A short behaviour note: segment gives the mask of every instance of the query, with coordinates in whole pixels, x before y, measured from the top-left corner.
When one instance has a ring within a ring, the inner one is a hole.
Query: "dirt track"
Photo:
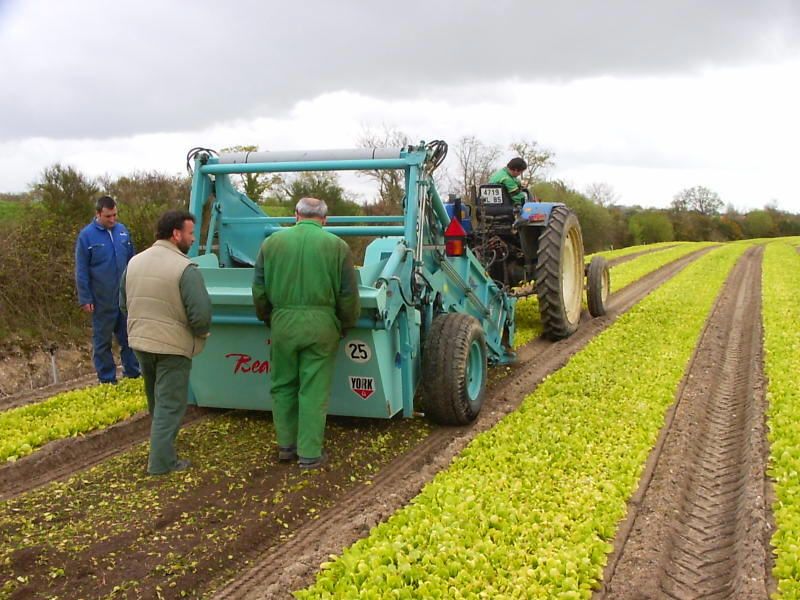
[[[766,405],[762,367],[760,284],[762,247],[750,249],[734,268],[711,314],[658,442],[650,457],[640,488],[629,503],[629,517],[618,532],[614,551],[606,571],[606,587],[597,597],[619,599],[660,598],[712,598],[767,599],[770,584],[769,521],[765,470],[768,452],[764,419]]]
[[[608,261],[608,266],[613,267],[626,262],[630,261],[643,255],[670,249],[674,247],[674,245],[669,245],[667,246],[663,246],[656,248],[643,250],[639,252],[634,253],[617,258],[612,259]]]

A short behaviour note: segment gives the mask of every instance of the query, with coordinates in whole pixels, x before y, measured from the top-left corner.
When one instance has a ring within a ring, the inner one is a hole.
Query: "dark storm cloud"
[[[42,0],[0,1],[0,82],[0,140],[41,136],[62,138],[118,136],[201,127],[223,120],[282,114],[297,101],[328,91],[345,89],[384,97],[432,96],[434,89],[481,82],[495,90],[498,82],[512,78],[528,81],[607,75],[655,75],[690,71],[698,68],[764,62],[799,51],[800,5],[796,0],[561,1],[537,0],[371,2],[351,0],[293,2],[49,2]]]

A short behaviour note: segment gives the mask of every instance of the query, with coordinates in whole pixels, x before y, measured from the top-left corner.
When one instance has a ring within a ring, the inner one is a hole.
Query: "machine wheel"
[[[606,314],[606,304],[610,290],[610,279],[609,268],[606,259],[600,256],[596,256],[592,258],[587,270],[587,296],[588,310],[593,317],[598,317]]]
[[[478,320],[468,314],[448,313],[436,316],[427,335],[422,355],[423,398],[424,412],[435,422],[447,425],[462,425],[472,422],[477,416],[484,400],[487,376],[487,354],[484,332]]]
[[[584,274],[584,265],[582,235],[577,216],[565,206],[557,206],[552,209],[549,221],[539,238],[536,271],[536,287],[544,334],[548,338],[556,340],[568,337],[577,329],[580,319],[582,305]]]

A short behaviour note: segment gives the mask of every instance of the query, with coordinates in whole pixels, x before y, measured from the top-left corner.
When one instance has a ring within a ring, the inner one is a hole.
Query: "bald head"
[[[327,205],[323,200],[309,197],[305,197],[300,199],[296,205],[295,211],[297,220],[312,219],[320,221],[324,221],[327,215]]]

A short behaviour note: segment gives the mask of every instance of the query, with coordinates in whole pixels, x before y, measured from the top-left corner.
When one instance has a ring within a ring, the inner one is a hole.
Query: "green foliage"
[[[673,199],[672,206],[674,210],[683,212],[692,211],[696,212],[702,215],[709,216],[718,214],[723,205],[722,201],[717,193],[703,186],[697,186],[685,189],[678,193]]]
[[[746,214],[743,220],[742,227],[748,238],[762,238],[767,237],[776,233],[776,226],[770,213],[765,210],[755,210]]]
[[[26,203],[20,201],[1,199],[0,197],[0,224],[4,221],[12,221],[19,217],[26,207]]]
[[[592,257],[596,255],[605,257],[606,259],[610,260],[623,257],[640,252],[662,249],[680,244],[680,242],[677,243],[665,242],[664,243],[660,243],[625,247],[615,250],[604,251],[586,255],[586,262],[589,262]]]
[[[278,173],[246,173],[230,178],[234,186],[241,191],[249,198],[257,203],[264,202],[270,194],[280,188],[285,182],[283,175]],[[249,152],[259,152],[259,145],[237,145],[231,147],[221,148],[220,153]]]
[[[141,380],[126,380],[115,385],[105,384],[59,394],[45,401],[5,411],[0,413],[0,461],[13,460],[29,454],[48,442],[97,430],[123,420],[146,407]]]
[[[515,324],[514,349],[518,348],[526,344],[532,340],[540,336],[543,330],[540,314],[538,300],[537,296],[533,295],[519,299],[516,305],[515,314]]]
[[[286,190],[290,206],[294,206],[302,197],[311,197],[320,199],[325,201],[328,207],[328,214],[345,216],[352,215],[358,215],[363,213],[362,206],[348,198],[344,190],[340,185],[338,175],[333,172],[302,172],[288,184]]]
[[[539,183],[534,186],[534,193],[542,202],[559,202],[565,204],[576,213],[580,223],[584,242],[584,248],[587,253],[595,252],[606,248],[611,244],[612,217],[607,209],[593,202],[579,192],[571,188],[564,183],[556,181]]]
[[[74,246],[78,232],[94,218],[96,198],[103,192],[117,198],[120,220],[130,231],[138,252],[153,243],[156,220],[166,209],[186,206],[189,195],[189,178],[168,176],[157,173],[139,173],[114,179],[106,177],[93,181],[69,166],[55,165],[44,171],[39,181],[32,186],[34,199],[27,209],[10,222],[0,223],[0,254],[4,259],[0,268],[0,332],[5,343],[20,343],[27,346],[84,336],[90,319],[78,310],[74,280]]]
[[[663,266],[700,249],[715,244],[707,242],[690,243],[680,244],[675,247],[643,255],[614,267],[611,272],[611,292],[616,292]]]
[[[89,221],[95,213],[94,203],[100,191],[97,184],[70,166],[64,166],[57,164],[44,170],[40,180],[33,187],[35,195],[46,212],[63,222],[74,224]]]
[[[638,481],[711,307],[729,271],[746,247],[732,245],[704,256],[635,307],[573,357],[565,367],[548,377],[524,403],[494,428],[477,436],[447,470],[438,474],[413,501],[322,568],[314,586],[294,593],[297,599],[406,597],[443,598],[465,597],[590,598],[602,581],[604,565],[619,522],[625,515],[627,502]]]
[[[131,175],[121,177],[117,179],[101,178],[100,181],[106,192],[116,199],[118,204],[119,221],[129,229],[137,252],[141,251],[150,246],[155,240],[155,232],[158,219],[168,209],[188,208],[191,180],[185,176],[171,176],[155,172],[136,172]]]
[[[788,599],[800,598],[800,494],[800,430],[798,426],[800,419],[800,306],[800,256],[794,247],[782,240],[768,244],[765,250],[762,287],[765,361],[765,371],[768,381],[767,395],[769,403],[768,416],[770,451],[769,474],[774,481],[776,500],[772,506],[777,527],[771,541],[776,557],[773,575],[777,581],[778,592],[776,597]]]
[[[629,221],[629,230],[634,243],[638,245],[672,241],[674,238],[674,232],[672,224],[668,217],[662,211],[650,210],[634,214]]]

